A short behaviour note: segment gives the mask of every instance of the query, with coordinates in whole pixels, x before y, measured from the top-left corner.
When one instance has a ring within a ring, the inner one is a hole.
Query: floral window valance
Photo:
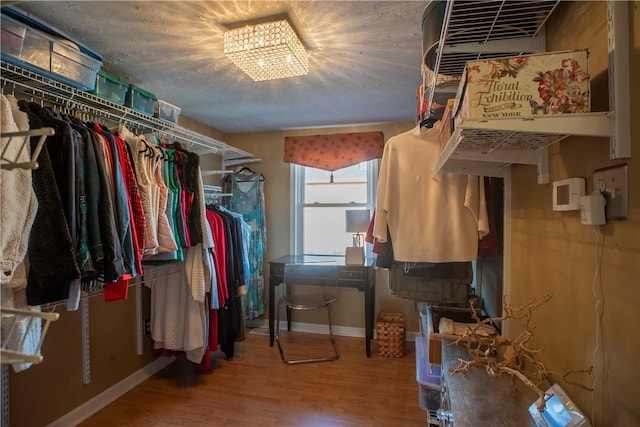
[[[383,132],[362,132],[358,133],[349,133],[291,137],[285,137],[284,161],[290,163],[322,169],[332,172],[339,169],[357,164],[364,161],[382,157],[384,144]]]

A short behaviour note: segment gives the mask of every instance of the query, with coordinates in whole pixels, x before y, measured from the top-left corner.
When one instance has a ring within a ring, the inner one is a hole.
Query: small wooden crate
[[[376,330],[377,335],[378,351],[379,355],[390,357],[403,357],[404,353],[405,339],[404,314],[398,313],[379,313],[377,317]]]

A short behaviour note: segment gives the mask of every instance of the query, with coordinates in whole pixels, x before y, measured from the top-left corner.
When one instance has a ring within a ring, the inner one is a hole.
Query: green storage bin
[[[124,105],[126,100],[126,95],[129,88],[129,85],[118,77],[102,70],[100,70],[96,77],[96,84],[95,89],[90,92],[99,97],[119,105]]]
[[[153,94],[142,89],[132,84],[131,83],[127,92],[126,101],[126,106],[146,115],[153,116],[157,101],[157,97]]]

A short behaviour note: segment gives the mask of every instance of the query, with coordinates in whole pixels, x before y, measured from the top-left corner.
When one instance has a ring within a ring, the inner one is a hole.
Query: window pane
[[[367,183],[349,184],[337,184],[307,184],[305,190],[305,204],[318,203],[351,203],[349,202],[363,203],[367,202]]]
[[[370,179],[376,181],[369,168],[376,168],[377,162],[371,161],[334,171],[331,183],[331,173],[324,170],[301,166],[296,166],[296,214],[301,216],[296,225],[295,249],[296,253],[320,255],[333,255],[344,256],[345,248],[353,245],[353,234],[346,232],[345,210],[370,209],[372,191]]]
[[[367,178],[367,162],[362,162],[362,163],[337,170],[333,172],[334,182],[351,182],[355,181],[360,182],[366,182]],[[319,182],[326,183],[330,183],[331,172],[325,170],[307,167],[305,169],[305,177],[306,183],[315,183]]]
[[[367,203],[367,161],[360,164],[334,171],[333,176],[333,183],[331,183],[331,173],[320,169],[311,168],[307,167],[305,171],[305,204],[318,203],[351,203],[349,202],[363,203]]]
[[[352,246],[352,234],[346,232],[346,226],[345,215],[346,207],[304,207],[304,232],[304,254],[344,255],[346,246]]]

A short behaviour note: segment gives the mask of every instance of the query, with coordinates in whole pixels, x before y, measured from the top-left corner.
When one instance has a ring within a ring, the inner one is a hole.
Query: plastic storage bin
[[[153,116],[158,98],[153,94],[142,89],[134,85],[129,85],[126,97],[125,105],[130,108],[147,115]]]
[[[181,110],[181,108],[171,104],[163,100],[158,99],[155,110],[155,117],[168,121],[172,123],[177,124],[178,120]]]
[[[119,105],[124,105],[125,103],[127,91],[129,87],[127,83],[116,76],[101,70],[98,73],[96,79],[95,89],[90,92],[106,100],[110,101]]]
[[[416,337],[415,343],[416,353],[416,379],[418,383],[419,393],[419,403],[421,408],[425,410],[432,411],[439,409],[440,405],[441,377],[441,369],[440,365],[432,364],[429,361],[429,354],[427,348],[427,339],[424,337]]]
[[[455,340],[460,337],[457,335],[442,333],[439,329],[440,320],[444,317],[453,320],[454,322],[474,324],[476,323],[472,316],[472,311],[470,308],[448,307],[429,305],[428,303],[420,302],[418,308],[421,319],[421,323],[420,327],[422,335],[427,339],[429,359],[432,364],[441,365],[442,339],[448,339]],[[482,312],[478,313],[480,319],[486,319],[487,315]]]
[[[2,15],[1,24],[1,42],[2,56],[8,55],[15,58],[20,58],[22,53],[22,47],[26,32],[26,26]]]
[[[62,37],[33,28],[27,24],[5,14],[4,8],[1,18],[1,55],[3,60],[28,69],[82,90],[93,90],[96,82],[96,76],[102,65],[102,58],[76,43]]]

